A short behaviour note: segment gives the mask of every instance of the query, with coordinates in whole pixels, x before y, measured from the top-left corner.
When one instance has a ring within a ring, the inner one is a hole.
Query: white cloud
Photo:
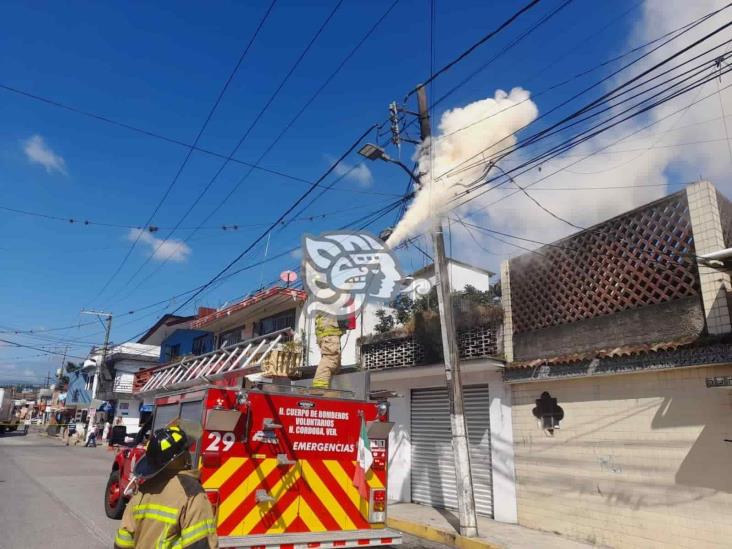
[[[47,144],[42,136],[36,134],[22,142],[24,152],[27,158],[31,163],[38,164],[44,167],[48,173],[58,172],[65,175],[67,174],[66,165],[64,158],[53,151]]]
[[[370,187],[373,182],[373,176],[369,168],[363,163],[353,165],[342,160],[334,169],[334,174],[345,179],[353,181],[362,187]],[[325,155],[331,165],[335,163],[336,159],[328,155]]]
[[[183,241],[175,239],[164,240],[157,238],[147,230],[141,229],[131,229],[128,235],[128,239],[132,241],[138,240],[143,243],[148,245],[153,253],[153,259],[161,261],[185,262],[191,254],[191,248]]]
[[[42,380],[43,375],[39,372],[33,370],[27,367],[23,368],[16,364],[12,363],[8,363],[4,364],[0,364],[0,379],[4,379],[8,381],[33,383]]]

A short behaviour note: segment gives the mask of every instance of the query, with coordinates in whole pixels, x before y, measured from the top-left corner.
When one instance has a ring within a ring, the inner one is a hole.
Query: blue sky
[[[202,3],[4,3],[0,23],[0,84],[29,91],[191,144],[218,93],[270,2]],[[222,164],[221,159],[194,152],[174,189],[152,222],[162,230],[140,240],[121,271],[101,296],[95,297],[117,267],[131,244],[129,228],[65,223],[0,210],[0,329],[40,329],[96,320],[78,313],[85,305],[115,312],[112,339],[120,342],[151,325],[165,306],[124,314],[200,285],[240,252],[262,229],[259,225],[273,221],[304,188],[305,184],[255,170],[208,224],[212,226],[239,224],[237,232],[206,227],[192,236],[186,252],[175,249],[177,262],[151,259],[134,280],[129,280],[167,233]],[[143,225],[175,174],[187,149],[0,90],[0,206],[117,225]],[[402,0],[263,162],[262,166],[309,180],[317,179],[366,127],[385,118],[387,106],[429,75],[429,1]],[[640,2],[575,2],[454,93],[434,114],[519,86],[536,91],[620,53],[628,46],[644,8]],[[276,4],[203,135],[198,146],[228,155],[336,2],[280,2]],[[392,2],[346,0],[236,155],[239,160],[254,161]],[[270,256],[297,245],[302,232],[329,231],[386,204],[405,189],[405,177],[396,167],[371,164],[343,180],[307,210],[307,214],[330,214],[325,218],[298,221],[271,236]],[[439,68],[526,2],[436,2],[435,66]],[[547,0],[436,82],[429,92],[437,98],[561,3]],[[288,256],[233,278],[200,298],[197,305],[216,306],[245,294],[297,264],[298,259]],[[60,357],[39,358],[39,352],[6,346],[0,347],[0,378],[30,379],[60,365]],[[0,337],[49,350],[70,346],[70,354],[85,355],[89,342],[101,342],[101,327],[87,326],[43,335],[56,341],[9,333]],[[197,226],[248,170],[245,166],[230,163],[181,227]],[[540,112],[611,70],[611,66],[536,99]],[[242,267],[265,256],[261,245],[239,263]],[[472,255],[470,259],[486,267],[496,260]],[[172,238],[186,239],[192,231],[180,229]],[[395,220],[393,214],[373,228],[379,229]],[[401,156],[408,161],[412,151],[405,148]],[[357,155],[350,156],[347,165],[359,162]],[[560,58],[549,70],[539,71]]]

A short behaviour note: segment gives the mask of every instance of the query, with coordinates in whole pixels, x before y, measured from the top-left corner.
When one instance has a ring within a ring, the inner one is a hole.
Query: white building
[[[398,395],[390,399],[390,418],[394,423],[389,442],[389,499],[394,502],[414,502],[438,507],[457,508],[454,461],[444,363],[425,364],[419,351],[420,343],[412,336],[398,336],[360,345],[358,355],[356,339],[372,332],[377,322],[376,311],[381,307],[369,306],[356,330],[344,336],[343,366],[357,363],[366,370],[371,391],[391,391]],[[458,333],[464,391],[465,411],[470,440],[473,483],[478,513],[505,522],[516,523],[517,517],[510,393],[503,381],[501,371],[504,364],[499,357],[502,352],[500,325],[465,326]],[[452,290],[461,291],[470,285],[481,291],[490,290],[492,273],[451,259],[448,268]],[[435,285],[434,267],[430,265],[414,273],[411,278],[425,278]],[[338,388],[348,388],[348,373],[335,383]]]
[[[394,313],[394,309],[384,306],[367,304],[362,314],[356,318],[356,328],[343,336],[341,344],[342,348],[342,365],[347,366],[353,366],[359,363],[357,352],[357,339],[373,333],[378,321],[376,313],[380,308],[389,313]],[[491,286],[491,278],[495,273],[465,263],[448,257],[448,270],[451,287],[453,291],[462,291],[468,286],[472,286],[480,291],[488,291]],[[432,287],[437,282],[433,263],[420,269],[408,276],[409,280],[426,279]],[[412,291],[409,295],[413,299],[417,297],[416,293]],[[315,364],[319,358],[319,355],[315,359]],[[312,347],[317,347],[313,341]]]
[[[140,402],[132,397],[132,385],[135,373],[142,369],[151,367],[159,363],[160,347],[156,345],[151,345],[135,343],[125,343],[110,348],[105,358],[104,364],[99,368],[102,358],[102,353],[100,349],[94,349],[89,357],[84,363],[84,368],[89,375],[88,387],[92,394],[92,407],[94,411],[106,401],[113,406],[115,417],[119,417],[127,428],[128,434],[136,433],[139,428]],[[97,375],[101,371],[101,378]]]

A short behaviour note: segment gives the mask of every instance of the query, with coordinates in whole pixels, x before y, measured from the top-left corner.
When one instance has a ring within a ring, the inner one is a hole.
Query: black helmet
[[[176,459],[188,451],[189,444],[187,435],[176,425],[172,425],[154,431],[147,446],[146,452],[134,468],[134,475],[142,479],[147,479],[156,475]]]

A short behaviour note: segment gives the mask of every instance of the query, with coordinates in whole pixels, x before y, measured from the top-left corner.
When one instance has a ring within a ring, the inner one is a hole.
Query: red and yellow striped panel
[[[352,481],[356,463],[351,461],[323,460],[300,460],[293,464],[280,466],[275,458],[258,459],[239,457],[229,457],[224,464],[208,476],[203,474],[203,485],[205,489],[215,489],[219,491],[218,532],[221,536],[314,532],[364,529],[384,526],[371,524],[368,521],[368,502],[361,497]],[[384,488],[385,472],[369,471],[366,478],[370,488]]]

